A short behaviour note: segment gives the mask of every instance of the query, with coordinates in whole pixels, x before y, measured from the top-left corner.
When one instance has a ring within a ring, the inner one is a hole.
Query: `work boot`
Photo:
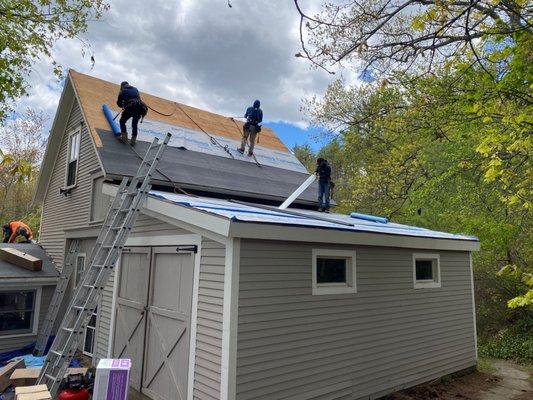
[[[128,139],[127,132],[121,132],[120,139],[123,143],[127,143],[128,141]]]
[[[330,210],[328,209],[324,209],[325,214],[326,213],[330,213]]]
[[[241,152],[239,153],[244,154],[244,148],[238,148],[238,150],[237,148],[238,152]]]
[[[248,152],[248,156],[250,156],[250,157],[254,155],[254,153],[252,152]]]
[[[136,136],[132,136],[130,140],[130,144],[131,146],[135,146],[136,142]]]

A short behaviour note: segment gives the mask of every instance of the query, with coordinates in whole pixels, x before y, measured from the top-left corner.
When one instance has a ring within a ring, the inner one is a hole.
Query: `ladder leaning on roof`
[[[172,136],[168,133],[161,143],[155,137],[146,153],[136,174],[128,185],[128,178],[123,178],[103,225],[89,260],[89,266],[84,273],[71,301],[40,373],[37,384],[47,384],[53,399],[56,398],[59,387],[68,366],[74,355],[80,338],[95,309],[133,226],[142,204],[151,188],[151,178],[166,146]]]
[[[71,242],[56,288],[50,304],[43,324],[39,331],[35,347],[33,353],[34,356],[42,356],[46,348],[51,331],[56,320],[59,309],[61,305],[72,274],[75,268],[75,263],[79,248],[79,240],[75,240]]]

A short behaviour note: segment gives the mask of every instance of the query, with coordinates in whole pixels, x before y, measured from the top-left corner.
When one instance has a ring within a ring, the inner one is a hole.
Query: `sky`
[[[82,42],[76,39],[60,41],[54,48],[54,58],[66,69],[70,68],[117,83],[126,80],[143,91],[228,116],[240,116],[255,99],[260,99],[267,126],[272,127],[289,147],[309,142],[316,150],[325,142],[320,137],[321,128],[310,127],[307,116],[300,111],[303,99],[323,94],[329,83],[338,76],[313,68],[308,61],[294,56],[299,50],[299,16],[292,1],[244,0],[231,0],[231,8],[226,0],[109,0],[111,8],[101,21],[91,22],[82,39],[90,44],[90,49],[82,55]],[[37,62],[29,80],[31,87],[29,95],[18,103],[17,110],[21,111],[28,107],[45,110],[53,119],[63,84],[53,75],[49,59]],[[308,11],[322,3],[318,0],[311,0],[305,3]],[[93,68],[89,60],[92,53],[96,61]]]

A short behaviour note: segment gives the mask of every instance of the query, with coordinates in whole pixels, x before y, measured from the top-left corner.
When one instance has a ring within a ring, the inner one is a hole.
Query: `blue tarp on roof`
[[[377,218],[375,220],[354,218],[349,215],[332,213],[326,214],[308,210],[296,210],[290,209],[288,212],[273,210],[216,199],[201,197],[195,197],[158,191],[151,191],[150,196],[178,205],[217,215],[234,221],[299,226],[309,228],[326,228],[360,232],[382,233],[395,235],[472,241],[478,241],[477,237],[461,234],[455,234],[437,231],[389,222],[385,223]],[[299,215],[291,215],[290,211],[297,211]]]

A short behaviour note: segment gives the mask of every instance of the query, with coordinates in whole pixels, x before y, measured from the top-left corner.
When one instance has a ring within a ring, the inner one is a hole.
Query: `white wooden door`
[[[148,299],[150,268],[150,248],[130,248],[123,251],[119,269],[119,284],[116,305],[115,334],[113,352],[115,358],[130,358],[132,362],[132,368],[130,374],[130,385],[139,392],[141,388],[145,333],[146,313],[145,309]]]
[[[176,247],[170,248],[152,248],[152,256],[147,321],[144,357],[143,386],[143,392],[155,399],[162,400],[186,400],[187,386],[189,351],[190,322],[192,295],[194,260],[194,253],[176,253]]]

